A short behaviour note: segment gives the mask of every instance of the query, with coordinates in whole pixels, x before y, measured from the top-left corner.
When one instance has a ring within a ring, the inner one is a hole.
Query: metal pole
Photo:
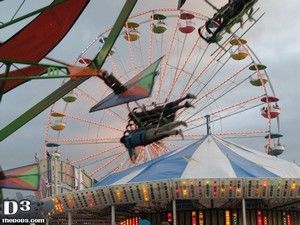
[[[47,6],[34,11],[29,13],[25,15],[12,20],[1,25],[0,24],[0,29],[1,29],[8,26],[13,24],[30,17],[47,10],[52,8],[59,4],[66,2],[63,0],[58,0],[53,3]]]
[[[246,216],[246,209],[245,198],[243,198],[242,201],[242,211],[243,221],[243,225],[247,225]]]
[[[71,212],[68,212],[68,225],[72,225],[72,216]]]
[[[206,121],[207,131],[207,135],[210,135],[211,134],[210,125],[210,115],[205,115]]]
[[[111,207],[111,225],[116,225],[115,220],[115,207],[113,204]]]
[[[173,201],[172,204],[173,202],[172,206],[173,210],[173,225],[177,225],[177,221],[176,206],[176,199],[171,200]]]
[[[14,77],[1,77],[0,80],[2,82],[6,81],[19,80],[35,80],[33,79],[37,80],[52,79],[69,78],[72,76],[68,75],[49,75],[47,76],[30,76]]]
[[[46,219],[46,225],[49,225],[49,219]]]

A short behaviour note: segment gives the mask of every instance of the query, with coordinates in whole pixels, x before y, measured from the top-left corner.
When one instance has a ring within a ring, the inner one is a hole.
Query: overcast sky
[[[298,0],[281,1],[267,0],[260,0],[258,4],[266,14],[262,19],[247,36],[248,42],[258,56],[268,67],[268,71],[277,95],[280,99],[280,105],[283,111],[280,117],[281,125],[281,132],[285,135],[281,142],[286,145],[286,152],[279,157],[300,163],[299,151],[300,141],[299,131],[300,121],[299,117],[300,103],[300,91],[299,87],[300,81],[300,66],[299,62],[300,56],[300,45],[299,41],[300,25],[298,24],[300,3]],[[122,6],[125,1],[112,0],[92,0],[73,28],[66,37],[54,51],[50,53],[50,57],[55,57],[71,63],[75,60],[79,53],[90,41],[114,22]],[[34,152],[40,152],[44,145],[44,130],[49,109],[31,121],[5,140],[0,143],[0,163],[3,168],[16,167],[33,162]],[[10,92],[4,96],[0,106],[0,124],[1,128],[18,116],[60,85],[60,80],[54,81],[32,81]],[[152,8],[169,7],[176,7],[176,1],[170,0],[165,1],[155,0],[140,0],[136,7],[135,12],[145,11]],[[0,2],[0,21],[5,21],[13,15],[13,11],[22,1],[8,1]],[[212,15],[212,11],[206,11],[207,7],[199,0],[188,0],[184,8],[197,11],[209,16]],[[0,31],[0,42],[4,41],[25,24],[23,23]],[[22,12],[45,5],[45,2],[33,0],[29,3],[25,4]],[[219,3],[221,1],[213,1]]]

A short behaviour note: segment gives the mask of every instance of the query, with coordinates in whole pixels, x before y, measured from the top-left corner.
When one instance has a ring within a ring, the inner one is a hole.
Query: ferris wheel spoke
[[[208,49],[209,45],[207,44],[205,48],[201,54],[200,55],[199,53],[200,57],[197,62],[196,60],[196,65],[195,65],[193,70],[192,73],[194,75],[202,61]],[[183,97],[187,92],[187,90],[191,81],[194,76],[190,76],[189,80],[186,83],[181,93],[180,97]],[[196,77],[193,82],[194,84],[194,82],[198,82],[200,80]]]
[[[247,78],[242,81],[242,82],[221,94],[217,97],[216,98],[211,94],[213,94],[215,90],[211,89],[207,91],[205,95],[201,97],[201,100],[205,98],[207,98],[207,102],[208,101],[210,102],[206,105],[197,110],[196,112],[191,115],[188,115],[188,117],[183,119],[184,121],[192,118],[204,110],[209,107],[213,104],[217,104],[218,99],[219,100],[227,94],[231,92],[232,90],[236,88],[247,80],[249,78]],[[194,106],[200,105],[201,101],[198,101],[194,103],[193,102]],[[178,115],[178,117],[182,115],[186,109],[183,109]],[[213,99],[212,100],[212,101],[209,100]]]
[[[264,95],[260,95],[258,96],[252,97],[246,100],[238,102],[228,106],[222,108],[209,114],[211,116],[213,116],[222,112],[238,107],[242,107],[246,104],[255,100],[261,99]],[[185,120],[189,123],[202,119],[204,119],[204,116],[200,116],[202,117],[198,117],[191,120],[191,118],[187,120]]]
[[[159,144],[157,143],[153,143],[153,145],[157,148],[161,149],[161,152],[168,153],[170,151],[166,146],[162,146],[160,142]]]
[[[156,101],[159,101],[160,99],[160,94],[162,86],[163,81],[167,71],[167,65],[169,62],[170,56],[172,51],[174,47],[173,47],[176,35],[178,28],[178,27],[180,16],[178,15],[176,23],[176,26],[173,32],[173,33],[170,46],[168,50],[168,52],[166,56],[164,64],[162,70],[162,72],[159,77],[160,77],[159,85],[157,94],[156,99]]]
[[[144,158],[145,160],[144,156],[145,148],[144,146],[140,146],[136,148],[138,152],[138,156],[135,163],[138,164],[144,163],[143,162]]]
[[[109,129],[122,132],[124,130],[108,125],[109,124],[100,123],[96,121],[80,118],[79,116],[69,115],[70,114],[65,114],[65,117],[84,123],[97,126],[98,127],[108,128]]]
[[[120,78],[121,76],[121,74],[118,69],[116,63],[114,59],[111,55],[111,53],[108,57],[108,59],[111,65],[113,74],[117,77]],[[128,74],[124,74],[128,77],[126,78],[130,78],[128,76]]]
[[[119,146],[114,146],[114,147],[103,150],[100,151],[87,156],[81,158],[77,160],[72,161],[69,163],[73,164],[77,164],[83,161],[91,160],[92,159],[100,156],[104,156],[102,155],[104,154],[111,151],[118,149],[124,145],[117,145]]]
[[[252,131],[238,131],[226,132],[214,133],[214,135],[228,138],[247,137],[264,137],[267,133],[268,135],[268,131],[264,130],[256,130]]]
[[[86,137],[88,138],[81,137],[79,138],[73,138],[55,139],[49,139],[48,142],[52,143],[56,143],[66,145],[78,145],[95,144],[102,144],[119,143],[119,137],[114,137],[96,138],[92,138]]]
[[[184,135],[184,139],[182,140],[181,138],[171,137],[165,139],[165,143],[168,143],[166,144],[173,146],[171,147],[179,148],[180,146],[174,143],[178,142],[187,141],[196,140],[200,140],[198,139],[204,136],[206,136],[206,134],[202,134],[197,132],[197,134],[193,133],[187,133],[189,134],[185,133]]]
[[[73,92],[77,97],[81,97],[86,100],[89,104],[89,106],[92,106],[97,103],[97,100],[90,95],[88,94],[84,91],[79,88],[77,88],[73,90]]]
[[[174,87],[175,86],[175,82],[177,75],[178,69],[180,65],[181,60],[185,47],[187,36],[187,34],[184,34],[184,38],[181,49],[179,55],[177,62],[177,64],[175,68],[176,68],[175,72],[175,76],[173,76],[173,79],[171,87]],[[172,88],[170,88],[169,93],[166,98],[169,98],[169,96],[171,92]],[[168,65],[168,62],[167,63]]]
[[[104,157],[97,159],[93,161],[89,161],[84,164],[78,164],[78,166],[80,166],[82,168],[88,168],[96,164],[102,163],[103,162],[108,159],[117,155],[119,153],[115,153],[115,154],[108,155]]]
[[[263,105],[263,103],[261,103],[247,108],[245,108],[239,111],[237,111],[233,113],[223,116],[220,117],[216,119],[211,120],[210,122],[212,123],[217,121],[222,120],[229,117],[236,115],[249,110],[259,107]],[[183,131],[188,131],[193,130],[202,126],[205,126],[206,124],[206,122],[203,123],[199,125],[193,126],[195,127],[188,128],[185,130]]]
[[[169,142],[169,140],[164,141],[164,144],[169,145],[173,150],[173,148],[177,149],[181,147],[180,146],[174,143]]]
[[[162,56],[163,54],[164,38],[164,34],[161,35],[161,40],[160,51],[159,56]]]
[[[118,166],[118,170],[115,172],[118,172],[124,170],[125,168],[129,168],[131,164],[131,160],[125,160]]]
[[[216,86],[211,89],[206,93],[195,101],[192,103],[195,105],[199,104],[204,98],[206,98],[219,89],[232,80],[232,79],[241,74],[241,72],[245,70],[248,66],[248,65],[244,67],[243,67],[231,76],[222,82],[217,84]],[[187,120],[194,116],[203,110],[201,109],[199,110],[187,118]],[[249,78],[245,79],[237,85],[235,85],[232,89],[232,90],[242,84],[244,82],[248,79]],[[229,90],[217,98],[218,99],[219,99],[224,96],[231,91],[231,90]],[[214,102],[215,102],[215,100],[213,102],[209,103],[209,105],[202,108],[206,108]],[[182,114],[186,109],[185,109],[180,113]]]
[[[229,56],[225,62],[223,63],[222,64],[216,72],[214,73],[213,74],[209,79],[204,85],[198,92],[198,94],[202,93],[204,90],[213,79],[218,75],[221,70],[222,72],[222,70],[229,61],[230,61],[231,57]]]
[[[208,69],[216,60],[219,55],[223,50],[221,49],[209,62],[205,67],[199,74],[194,81],[195,82],[189,83],[191,84],[186,86],[188,87],[184,88],[184,89],[182,93],[183,93],[184,96],[189,90],[190,92],[190,90],[195,83],[197,81],[201,78]],[[205,50],[204,53],[206,52]],[[208,49],[208,46],[207,47]]]
[[[152,159],[157,157],[160,156],[160,153],[157,149],[153,144],[149,145],[148,148],[150,148],[149,154],[151,158]]]
[[[14,14],[10,20],[10,21],[14,20],[16,16],[23,6],[25,2],[25,0],[22,1],[22,2],[14,13]]]
[[[154,33],[152,31],[154,27],[154,20],[153,15],[154,17],[154,10],[151,14],[150,19],[150,29],[148,41],[148,46],[147,44],[148,48],[147,50],[148,52],[148,65],[149,65],[152,63],[153,49],[152,50],[153,42],[154,37],[153,39]]]
[[[139,50],[141,58],[142,66],[142,68],[145,68],[146,64],[144,58],[144,53],[143,55],[141,40],[140,39],[138,40],[139,46]]]
[[[198,43],[200,39],[200,37],[198,37],[196,41],[192,47],[191,50],[185,60],[183,66],[179,69],[176,70],[175,75],[173,79],[171,87],[175,87],[175,85],[177,82],[181,74],[185,68],[187,64],[191,61],[191,58],[193,53],[197,47]],[[168,99],[171,93],[175,88],[171,88],[170,87],[169,92],[167,97]],[[184,44],[181,52],[180,55],[180,59],[181,61],[181,57],[183,50],[184,46]],[[179,67],[180,61],[178,61],[177,68]],[[185,38],[186,40],[187,35],[186,33]],[[184,42],[185,44],[185,39]]]
[[[213,104],[220,100],[221,98],[225,96],[232,91],[241,85],[246,81],[249,79],[247,78],[246,78],[240,82],[223,93],[218,96],[219,97],[213,98],[213,101],[209,102],[209,103],[202,107],[193,114],[187,118],[187,120],[191,119],[191,118],[205,110],[205,109],[209,107]],[[262,97],[266,94],[260,96],[262,96]]]
[[[121,152],[115,156],[113,158],[103,165],[102,165],[94,170],[94,171],[89,174],[91,177],[95,176],[95,174],[96,174],[101,170],[108,166],[109,165],[113,162],[115,161],[125,153],[128,151],[126,150],[125,150]]]
[[[116,60],[120,62],[123,72],[129,80],[129,74],[128,76],[129,72],[126,68],[125,65],[125,64],[123,59],[118,52],[117,50],[115,53],[117,59]]]

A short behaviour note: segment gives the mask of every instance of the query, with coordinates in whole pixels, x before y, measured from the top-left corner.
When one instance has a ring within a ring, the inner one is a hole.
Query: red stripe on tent
[[[57,5],[43,12],[21,30],[8,40],[0,45],[0,59],[24,61],[29,62],[36,63],[43,59],[64,37],[71,28],[86,6],[89,2],[89,0],[66,0],[65,2]],[[27,81],[7,81],[5,87],[6,92]],[[9,72],[8,76],[11,76]],[[23,72],[21,76],[24,76]]]

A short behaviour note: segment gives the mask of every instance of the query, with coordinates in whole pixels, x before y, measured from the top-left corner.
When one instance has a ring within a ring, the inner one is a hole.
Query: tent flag
[[[32,164],[30,165],[29,165],[4,171],[1,172],[4,174],[4,178],[3,175],[0,179],[0,189],[3,188],[11,189],[32,190],[38,190],[39,186],[40,177],[40,173],[38,164]]]
[[[156,61],[141,72],[138,74],[124,85],[127,89],[127,90],[119,95],[112,93],[98,103],[90,109],[90,112],[100,111],[101,110],[127,103],[149,97],[151,95],[154,84],[154,79],[157,74],[157,69],[163,57],[161,57]]]

